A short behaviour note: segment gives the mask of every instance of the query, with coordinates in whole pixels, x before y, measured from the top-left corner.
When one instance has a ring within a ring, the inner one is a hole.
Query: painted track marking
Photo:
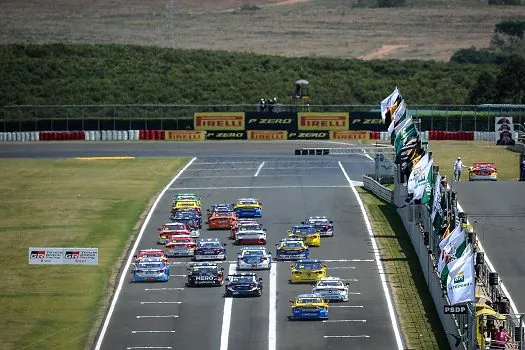
[[[370,338],[370,336],[368,335],[344,335],[330,336],[326,336],[325,334],[324,338]]]
[[[151,318],[177,318],[180,316],[176,315],[139,315],[135,317],[138,319]]]
[[[184,288],[176,287],[174,288],[146,288],[143,290],[148,291],[156,291],[173,290],[184,290]]]
[[[220,350],[228,350],[229,335],[231,320],[233,297],[224,297],[224,307],[222,324],[221,333]],[[235,270],[236,264],[230,264],[228,274],[234,274]]]
[[[145,304],[182,304],[182,302],[178,301],[143,301],[139,303],[142,305]]]
[[[136,240],[132,248],[129,253],[127,263],[122,266],[128,266],[132,263],[133,256],[137,250],[139,244],[152,216],[164,194],[170,189],[173,184],[191,165],[197,158],[192,158],[172,179],[164,188],[157,197],[149,211],[142,225]],[[111,304],[99,334],[97,342],[95,346],[95,350],[100,350],[112,316],[119,298],[124,282],[128,276],[127,272],[127,268],[121,270],[121,276],[115,293],[112,298]]]
[[[357,322],[366,323],[367,321],[363,319],[359,320],[359,319],[354,320],[348,319],[345,319],[341,320],[324,320],[321,322],[326,323],[332,323],[349,322]]]
[[[350,185],[313,185],[309,186],[305,185],[297,185],[293,186],[234,186],[212,187],[175,187],[169,188],[170,191],[191,190],[221,190],[242,189],[288,189],[295,188],[299,189],[310,188],[350,188]]]
[[[372,245],[374,256],[378,269],[379,275],[384,293],[395,338],[397,347],[400,350],[404,349],[402,339],[393,305],[392,299],[389,293],[385,275],[378,248],[372,229],[371,224],[361,199],[356,189],[343,166],[340,160],[338,163],[340,168],[351,187],[353,193],[357,200],[363,216]]]
[[[277,264],[272,264],[270,269],[269,284],[269,293],[270,291],[269,300],[269,321],[268,344],[268,350],[275,350],[277,344],[276,318],[277,304],[276,300],[277,296]]]
[[[135,330],[131,331],[132,334],[145,333],[175,333],[175,330]]]
[[[361,305],[331,305],[328,307],[333,308],[363,308],[363,306]]]
[[[264,160],[259,166],[257,169],[257,170],[254,175],[254,177],[257,177],[259,174],[265,163]]]
[[[170,346],[139,346],[137,347],[129,347],[125,348],[128,350],[141,349],[174,349]]]

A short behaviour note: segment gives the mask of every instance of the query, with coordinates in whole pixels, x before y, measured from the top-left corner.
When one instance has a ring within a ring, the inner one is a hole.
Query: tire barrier
[[[38,132],[0,132],[0,142],[35,142],[40,141],[40,133]]]
[[[305,148],[303,149],[295,149],[295,155],[328,155],[330,154],[330,150],[328,149],[321,149],[309,148]]]

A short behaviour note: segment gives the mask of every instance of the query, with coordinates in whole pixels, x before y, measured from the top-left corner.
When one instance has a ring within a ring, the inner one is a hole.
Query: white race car
[[[271,253],[267,252],[266,247],[243,247],[237,257],[237,270],[247,270],[270,269],[272,260]]]
[[[340,301],[345,302],[349,300],[348,283],[344,283],[342,279],[338,277],[325,277],[318,280],[312,290],[312,293],[316,293],[321,295],[325,301]]]
[[[321,237],[333,237],[334,235],[334,230],[333,221],[331,220],[326,216],[309,216],[302,224],[310,225],[314,225],[315,227],[319,232]]]
[[[261,245],[259,244],[266,245],[266,229],[260,229],[258,230],[240,230],[236,232],[235,237],[235,244],[240,245],[247,244]]]

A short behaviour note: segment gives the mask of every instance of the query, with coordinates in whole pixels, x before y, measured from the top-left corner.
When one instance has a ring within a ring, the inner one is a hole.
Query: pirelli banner
[[[245,120],[246,120],[246,130],[285,130],[289,131],[297,128],[297,113],[281,112],[282,113],[259,112],[247,112]]]
[[[298,112],[298,123],[297,130],[302,131],[327,130],[327,131],[342,130],[349,130],[349,113],[345,112],[326,113],[308,112]]]
[[[176,141],[202,141],[206,139],[206,131],[199,130],[195,131],[189,130],[165,130],[165,140]]]
[[[196,112],[198,113],[194,113],[194,130],[215,131],[221,131],[225,132],[230,131],[243,131],[246,129],[245,124],[245,112],[210,112],[202,113]]]
[[[330,131],[330,137],[329,135],[330,140],[369,140],[370,138],[370,131],[353,131],[345,130],[343,131]]]

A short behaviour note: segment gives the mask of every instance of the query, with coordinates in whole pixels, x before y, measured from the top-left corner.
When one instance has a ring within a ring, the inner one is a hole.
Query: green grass
[[[518,177],[519,171],[519,154],[508,150],[503,146],[496,146],[495,142],[481,141],[473,141],[469,142],[461,141],[429,141],[429,149],[432,153],[434,160],[434,165],[440,166],[440,175],[446,175],[449,182],[453,180],[453,171],[452,169],[454,161],[460,156],[465,166],[471,166],[473,162],[494,162],[498,172],[498,180],[514,180]],[[462,173],[462,181],[468,181],[468,169],[465,168]]]
[[[5,350],[40,349],[83,349],[90,340],[92,329],[101,318],[103,307],[107,302],[113,278],[120,264],[119,260],[137,229],[136,225],[151,199],[174,175],[187,159],[141,159],[108,161],[85,161],[69,159],[57,160],[1,160],[0,165],[0,184],[3,200],[0,204],[0,245],[3,249],[0,291],[0,343]],[[85,266],[46,266],[28,265],[27,251],[29,246],[62,247],[99,247],[99,265],[91,267]]]
[[[403,335],[407,344],[405,349],[449,349],[448,343],[433,302],[428,290],[420,264],[409,237],[394,207],[382,201],[363,188],[357,188],[364,203],[371,222],[376,240],[381,253],[381,258],[388,280],[388,284],[394,299],[394,304]]]

